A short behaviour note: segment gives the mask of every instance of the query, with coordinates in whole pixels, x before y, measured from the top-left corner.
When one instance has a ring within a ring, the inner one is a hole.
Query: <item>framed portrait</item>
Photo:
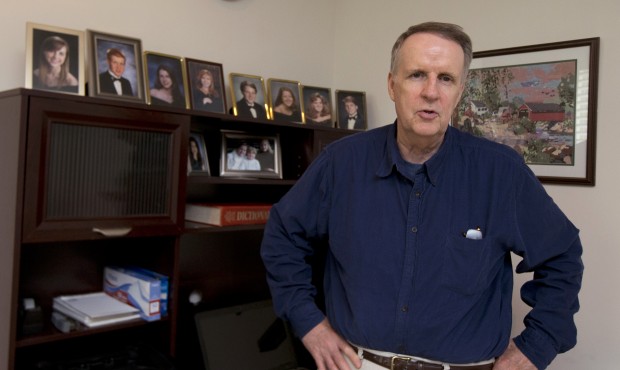
[[[148,51],[143,54],[145,73],[147,103],[151,105],[163,106],[181,108],[189,108],[186,82],[187,80],[185,65],[183,58],[176,56]]]
[[[235,73],[229,73],[229,85],[231,93],[232,103],[232,110],[234,115],[239,117],[251,119],[269,119],[269,108],[267,102],[265,90],[265,86],[263,78],[259,76],[250,75]]]
[[[88,30],[88,34],[90,50],[90,71],[89,96],[141,102],[145,102],[144,91],[141,40],[133,38]]]
[[[304,110],[304,122],[310,124],[316,124],[330,127],[334,127],[334,122],[331,99],[331,91],[329,88],[310,86],[302,86],[302,99]]]
[[[210,175],[210,171],[206,146],[204,138],[200,133],[190,133],[188,148],[188,163],[187,167],[189,175]]]
[[[243,132],[222,130],[222,136],[220,172],[220,176],[227,177],[273,178],[282,179],[282,174],[281,153],[279,135],[253,135]]]
[[[521,155],[542,183],[586,185],[594,187],[595,159],[595,145],[599,48],[599,37],[578,40],[475,52],[462,100],[456,110],[452,122],[452,126],[512,147]]]
[[[29,88],[59,92],[78,95],[85,95],[84,31],[81,31],[27,22],[26,70],[25,87]]]
[[[186,67],[188,75],[188,88],[190,99],[190,105],[191,109],[195,110],[225,114],[226,112],[226,99],[224,91],[224,85],[223,64],[186,58]]]
[[[338,128],[356,130],[367,130],[366,100],[365,93],[366,92],[341,90],[336,90],[335,94],[335,98],[337,106],[337,120]]]
[[[301,84],[297,81],[270,78],[267,82],[269,99],[270,115],[273,120],[280,121],[300,123],[303,123],[303,104],[301,98]]]

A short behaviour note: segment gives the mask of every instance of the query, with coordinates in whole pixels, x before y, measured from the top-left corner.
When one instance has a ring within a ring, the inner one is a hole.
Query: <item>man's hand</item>
[[[351,370],[345,359],[345,355],[358,370],[361,366],[361,360],[348,342],[347,342],[333,330],[326,318],[324,320],[307,333],[302,339],[302,342],[313,358],[317,366],[317,370]]]
[[[515,345],[513,340],[511,339],[509,344],[507,348],[503,354],[498,358],[494,365],[493,370],[538,370],[535,366]]]

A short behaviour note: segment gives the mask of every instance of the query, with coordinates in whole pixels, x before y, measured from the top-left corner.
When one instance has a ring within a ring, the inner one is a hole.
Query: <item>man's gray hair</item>
[[[473,49],[471,39],[463,30],[460,26],[448,23],[432,22],[427,22],[409,27],[406,31],[399,36],[392,49],[390,70],[392,74],[396,71],[400,49],[407,38],[416,33],[430,33],[455,42],[460,45],[464,53],[464,75],[466,77],[473,57]]]

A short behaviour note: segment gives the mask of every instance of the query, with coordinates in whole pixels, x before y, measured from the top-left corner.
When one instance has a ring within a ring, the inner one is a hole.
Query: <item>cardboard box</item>
[[[127,303],[139,309],[142,318],[148,321],[160,320],[161,316],[160,308],[161,294],[161,284],[159,279],[128,269],[116,266],[109,266],[104,268],[104,291],[108,294],[123,302]]]
[[[168,312],[168,304],[170,292],[169,289],[169,280],[168,276],[146,269],[140,267],[133,266],[126,268],[128,269],[145,275],[160,281],[160,293],[161,291],[160,300],[160,310],[163,317],[167,316]]]

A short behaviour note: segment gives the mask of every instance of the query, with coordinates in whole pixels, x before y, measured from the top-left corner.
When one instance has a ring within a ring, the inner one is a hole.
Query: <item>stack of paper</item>
[[[140,317],[139,309],[119,301],[103,292],[96,292],[87,294],[60,296],[53,299],[53,309],[70,317],[80,322],[89,327],[95,327],[132,320]]]

